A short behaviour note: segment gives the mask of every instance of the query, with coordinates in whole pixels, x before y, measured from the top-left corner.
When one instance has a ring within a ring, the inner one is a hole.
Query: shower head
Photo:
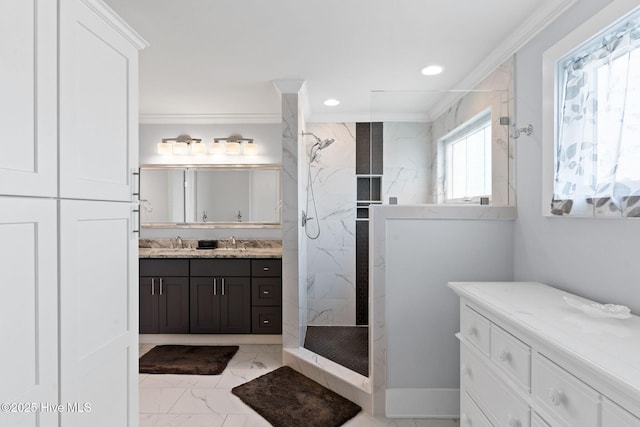
[[[328,147],[330,145],[335,141],[333,138],[329,138],[322,141],[318,142],[319,146],[318,145],[318,150],[321,150]]]

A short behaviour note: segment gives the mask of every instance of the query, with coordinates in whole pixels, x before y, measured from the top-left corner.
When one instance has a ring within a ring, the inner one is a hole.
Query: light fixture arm
[[[190,144],[196,142],[194,143],[199,143],[203,140],[202,139],[192,138],[187,134],[182,134],[175,138],[164,138],[162,139],[162,143],[174,142],[178,142]]]

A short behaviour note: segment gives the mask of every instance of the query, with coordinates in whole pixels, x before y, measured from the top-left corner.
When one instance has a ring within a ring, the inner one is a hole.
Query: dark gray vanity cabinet
[[[251,261],[247,259],[190,259],[190,333],[222,333],[239,334],[251,332]]]
[[[251,332],[255,334],[281,334],[282,330],[282,261],[279,259],[252,259],[251,266],[252,297],[251,301],[252,311],[252,325]]]
[[[139,306],[139,332],[143,334],[169,333],[174,334],[189,333],[189,261],[182,259],[140,259]]]

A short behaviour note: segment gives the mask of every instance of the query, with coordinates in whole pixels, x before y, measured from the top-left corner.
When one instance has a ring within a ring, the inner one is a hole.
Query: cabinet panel
[[[59,143],[60,167],[60,196],[67,198],[74,198],[129,201],[132,196],[133,168],[137,168],[137,49],[132,45],[112,26],[95,14],[83,0],[63,0],[59,2],[61,7],[60,50],[60,139]]]
[[[242,276],[249,277],[251,270],[251,261],[248,259],[191,259],[190,267],[192,276],[198,276],[202,277],[207,276],[211,277],[218,276]]]
[[[636,427],[640,426],[640,420],[608,399],[603,398],[602,427]]]
[[[281,307],[254,307],[252,309],[252,333],[257,334],[282,334],[282,311]]]
[[[169,276],[178,276],[189,277],[189,259],[140,259],[140,276],[158,277]]]
[[[60,202],[60,370],[62,402],[93,402],[91,413],[62,413],[61,420],[63,426],[99,426],[136,425],[137,416],[138,295],[137,235],[132,232],[132,206],[127,203],[97,202],[64,200]]]
[[[251,261],[252,269],[251,273],[252,277],[280,277],[282,274],[282,261],[279,259],[254,259]]]
[[[58,376],[57,285],[57,236],[56,201],[5,197],[0,197],[0,241],[5,243],[0,246],[0,288],[5,297],[0,299],[0,334],[5,345],[0,366],[0,402],[58,402]],[[49,427],[57,425],[57,415],[52,412],[41,412],[39,424],[34,414],[0,413],[0,419],[12,425]]]
[[[156,290],[157,282],[157,278],[151,277],[140,277],[139,308],[139,332],[142,334],[149,334],[158,333],[159,329],[159,294]]]
[[[222,278],[221,311],[220,332],[225,333],[251,333],[251,313],[250,278],[236,277]]]
[[[490,356],[490,321],[463,303],[461,306],[460,319],[460,333],[486,355]]]
[[[221,279],[212,277],[190,277],[190,333],[217,333],[220,329],[220,296],[221,291],[220,284]]]
[[[159,291],[159,333],[189,333],[189,279],[186,277],[161,277],[158,279]]]
[[[257,306],[280,306],[282,298],[281,295],[281,278],[252,278],[252,305]]]
[[[600,408],[599,396],[597,392],[539,353],[534,353],[532,369],[532,395],[545,409],[566,424],[584,427],[597,427]]]
[[[57,126],[56,122],[57,100],[57,21],[56,2],[45,0],[3,0],[0,4],[0,56],[2,63],[0,70],[0,127],[3,131],[3,137],[0,141],[0,194],[56,197],[57,193],[56,165],[57,153]]]

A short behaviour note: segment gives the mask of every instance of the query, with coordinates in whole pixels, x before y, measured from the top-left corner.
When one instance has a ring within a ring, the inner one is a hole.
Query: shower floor
[[[305,339],[304,348],[333,361],[366,377],[369,377],[368,366],[368,326],[308,326]]]

